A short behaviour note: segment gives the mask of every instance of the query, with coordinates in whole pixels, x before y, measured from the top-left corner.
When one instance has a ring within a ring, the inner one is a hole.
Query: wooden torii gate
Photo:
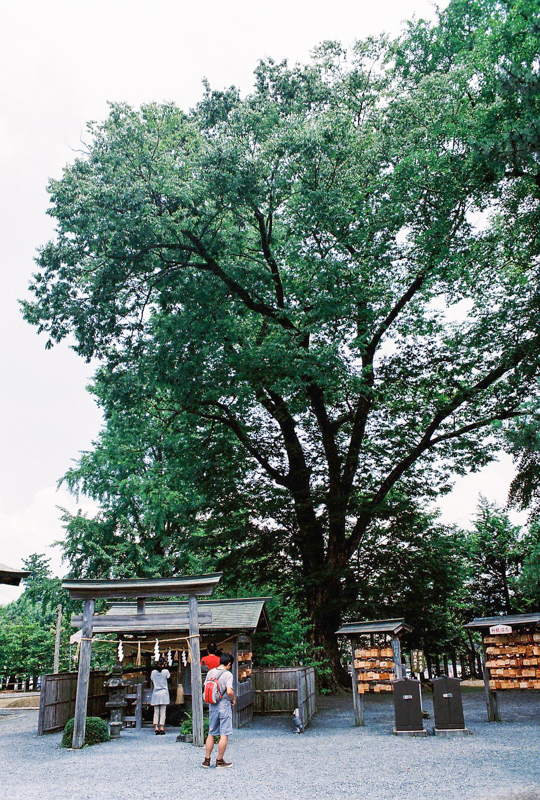
[[[197,746],[204,746],[202,682],[200,662],[198,595],[211,595],[222,577],[222,573],[207,574],[166,579],[97,580],[66,580],[62,584],[73,599],[80,599],[84,601],[76,699],[72,748],[80,749],[84,744],[89,682],[94,608],[96,599],[114,599],[137,598],[137,612],[129,618],[122,616],[122,625],[130,624],[136,630],[138,622],[151,623],[150,616],[145,613],[145,599],[155,597],[189,596],[189,618],[183,621],[189,624],[189,633],[192,654],[191,663],[193,730],[193,743]],[[116,630],[119,620],[110,616],[100,618],[101,628],[105,619],[112,630]]]

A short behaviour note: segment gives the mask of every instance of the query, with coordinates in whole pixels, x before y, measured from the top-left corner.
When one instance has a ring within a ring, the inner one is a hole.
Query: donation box
[[[465,728],[461,690],[459,679],[442,676],[432,680],[435,727],[436,730],[460,730]]]
[[[393,694],[395,710],[395,733],[415,733],[424,732],[423,725],[420,682],[410,678],[406,678],[393,682]]]

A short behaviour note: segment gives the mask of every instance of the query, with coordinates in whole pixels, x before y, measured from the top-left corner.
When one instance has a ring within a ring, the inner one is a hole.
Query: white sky
[[[48,203],[45,188],[49,177],[59,177],[63,166],[73,159],[88,120],[102,120],[107,114],[107,101],[126,101],[134,105],[152,101],[173,101],[187,110],[201,97],[201,79],[206,76],[216,89],[233,84],[248,92],[258,58],[270,56],[276,60],[307,61],[310,49],[324,39],[337,39],[348,45],[358,38],[384,31],[396,34],[404,18],[433,16],[432,4],[423,0],[332,0],[275,0],[271,3],[254,3],[250,0],[207,1],[198,5],[180,0],[91,0],[20,0],[4,4],[0,13],[0,266],[1,270],[0,357],[0,561],[16,567],[33,552],[46,552],[57,574],[62,574],[58,550],[49,546],[63,535],[57,505],[75,510],[77,504],[64,490],[56,491],[56,482],[82,450],[87,449],[100,428],[100,415],[85,387],[93,370],[63,344],[45,352],[45,340],[22,320],[16,300],[25,296],[36,249],[53,235],[52,220],[45,215]],[[508,458],[479,474],[458,481],[455,493],[443,502],[444,519],[467,525],[481,490],[488,498],[504,502],[512,469]],[[0,603],[17,595],[17,590],[0,585]]]

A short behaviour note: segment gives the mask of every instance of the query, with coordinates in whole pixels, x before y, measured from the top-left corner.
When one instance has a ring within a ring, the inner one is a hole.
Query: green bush
[[[185,718],[182,722],[180,728],[180,733],[184,735],[188,735],[193,734],[193,723],[192,716],[191,712],[187,712]],[[209,729],[209,719],[205,716],[203,720],[204,732],[204,738],[208,737]],[[219,742],[219,735],[215,739],[216,743]]]
[[[100,718],[96,717],[88,717],[86,721],[86,725],[84,745],[92,745],[111,740],[110,739],[108,723]],[[68,720],[65,726],[61,744],[62,747],[71,747],[73,738],[74,718]]]

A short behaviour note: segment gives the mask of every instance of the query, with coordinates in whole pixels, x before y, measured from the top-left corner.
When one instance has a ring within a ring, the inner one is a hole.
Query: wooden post
[[[353,697],[354,719],[354,727],[365,726],[364,713],[364,699],[363,694],[359,694],[358,689],[358,671],[354,665],[355,659],[355,650],[357,646],[357,639],[353,638],[351,641],[352,669],[352,685]]]
[[[84,744],[90,671],[94,599],[85,599],[84,603],[82,633],[79,662],[75,712],[73,738],[72,745],[73,749],[80,749]]]
[[[306,727],[307,723],[304,705],[306,697],[306,694],[304,690],[304,680],[305,668],[297,669],[296,678],[297,676],[297,691],[298,713],[302,725]]]
[[[486,665],[487,656],[485,643],[483,641],[483,658],[482,665],[484,684],[484,689],[487,711],[488,722],[498,722],[502,721],[498,706],[498,700],[497,693],[491,690],[489,685],[490,677],[490,672]]]
[[[54,650],[53,671],[54,675],[59,673],[59,661],[60,653],[61,635],[62,613],[62,605],[58,603],[57,610],[57,618],[56,627],[55,646]]]
[[[141,683],[137,683],[136,688],[136,692],[135,721],[135,725],[136,729],[142,729],[142,707],[143,687]]]
[[[401,650],[399,637],[394,636],[391,640],[391,644],[393,652],[394,665],[394,669],[396,680],[400,680],[404,677],[402,673],[401,654]]]
[[[232,670],[233,674],[233,690],[238,703],[238,688],[239,684],[238,675],[239,671],[238,668],[238,637],[236,636],[233,643],[233,654],[234,661]],[[238,728],[238,714],[237,705],[232,707],[233,727],[234,729]]]
[[[202,685],[200,658],[199,624],[198,615],[198,600],[196,595],[189,595],[189,631],[191,646],[191,680],[192,702],[193,736],[193,744],[200,747],[204,746],[203,708]]]

